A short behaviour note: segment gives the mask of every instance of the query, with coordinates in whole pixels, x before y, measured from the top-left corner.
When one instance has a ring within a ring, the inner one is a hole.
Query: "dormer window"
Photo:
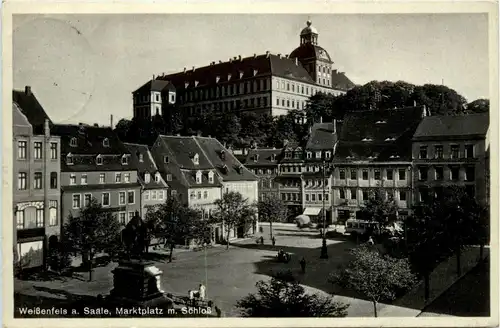
[[[77,147],[77,138],[73,137],[74,138],[71,138],[70,142],[70,146],[73,147]]]
[[[208,179],[209,183],[212,183],[210,184],[214,183],[214,174],[211,170],[208,174]]]
[[[69,165],[73,165],[73,157],[71,153],[70,153],[66,155],[66,164]]]
[[[144,179],[145,183],[149,183],[150,181],[150,173],[146,172],[144,175]]]
[[[310,152],[308,152],[306,153],[307,159],[311,159],[312,157],[312,153]]]
[[[199,156],[196,152],[196,154],[194,154],[193,159],[192,158],[194,164],[197,165],[199,164]]]
[[[221,168],[224,173],[227,173],[228,172],[228,168],[226,164],[223,164]]]
[[[393,137],[389,137],[384,140],[386,141],[393,141],[397,140]]]
[[[165,164],[168,164],[169,162],[169,157],[168,156],[164,156],[164,158],[163,159]]]
[[[321,157],[321,151],[317,151],[315,154],[316,159],[320,159]]]
[[[143,155],[141,152],[138,156],[139,158],[139,162],[143,162],[144,160]]]
[[[121,159],[122,166],[123,165],[128,165],[128,157],[127,155],[123,155]]]
[[[238,171],[241,175],[243,172],[243,166],[241,163],[238,167]]]
[[[202,182],[202,173],[201,171],[197,171],[196,174],[196,182],[197,184],[201,184]]]
[[[387,122],[384,120],[380,120],[375,123],[377,124],[384,124]]]
[[[368,137],[365,138],[361,140],[364,142],[370,142],[374,140]]]
[[[241,70],[239,73],[239,74],[241,80],[244,74]]]
[[[257,162],[259,158],[259,154],[255,154],[254,157],[254,162]]]
[[[103,159],[101,155],[98,155],[96,158],[96,164],[98,165],[102,165],[103,163]]]
[[[291,159],[292,157],[292,156],[291,152],[285,152],[285,158],[287,159]]]
[[[326,151],[325,154],[326,159],[329,159],[331,156],[331,152],[330,151]]]
[[[276,154],[272,154],[271,156],[271,160],[273,163],[276,159]]]
[[[225,154],[225,151],[223,150],[221,150],[221,154],[220,152],[221,158],[224,162],[226,158]]]
[[[220,76],[216,76],[216,83],[218,83],[220,79]]]
[[[158,171],[155,175],[155,182],[158,182],[156,183],[160,182],[161,178],[161,176],[159,172]]]
[[[232,75],[230,74],[228,74],[228,81],[231,79]]]
[[[107,138],[106,137],[103,141],[103,146],[105,147],[109,147],[109,139]]]

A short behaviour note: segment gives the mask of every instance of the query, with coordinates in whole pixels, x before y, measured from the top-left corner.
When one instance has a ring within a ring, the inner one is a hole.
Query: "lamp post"
[[[323,218],[322,231],[322,243],[320,259],[328,259],[327,247],[326,242],[326,221],[325,200],[325,188],[326,172],[325,174],[326,167],[326,163],[327,162],[323,161],[322,170],[322,179],[323,179],[322,183],[323,187],[322,194],[322,214]]]

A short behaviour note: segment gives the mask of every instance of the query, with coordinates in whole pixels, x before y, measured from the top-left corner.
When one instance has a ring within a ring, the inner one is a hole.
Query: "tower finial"
[[[310,16],[308,16],[308,19],[306,23],[309,28],[312,24],[312,22]]]

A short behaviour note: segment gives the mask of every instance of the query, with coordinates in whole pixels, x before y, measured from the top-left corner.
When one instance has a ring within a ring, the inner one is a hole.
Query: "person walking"
[[[305,274],[306,263],[305,259],[303,256],[302,258],[299,263],[300,263],[301,269],[303,274],[304,272]]]
[[[220,318],[222,314],[221,311],[221,310],[216,304],[215,309],[217,316],[218,317]]]
[[[260,238],[260,239],[262,246],[264,243],[264,239],[262,235]]]
[[[275,246],[276,242],[276,240],[274,236],[272,238],[272,245]]]
[[[206,288],[203,284],[200,284],[199,287],[199,297],[201,301],[204,301],[205,300]]]
[[[368,244],[372,246],[374,245],[374,241],[371,235],[370,237],[369,235]]]

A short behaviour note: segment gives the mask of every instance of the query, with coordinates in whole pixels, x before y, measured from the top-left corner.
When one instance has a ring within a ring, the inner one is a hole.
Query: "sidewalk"
[[[430,277],[430,294],[429,301],[425,302],[424,296],[425,288],[423,281],[417,284],[414,288],[401,298],[397,300],[391,305],[384,306],[379,312],[379,317],[393,317],[410,316],[415,317],[419,315],[424,308],[448,289],[464,275],[474,268],[478,264],[479,256],[479,247],[471,247],[463,252],[461,257],[462,273],[461,277],[456,275],[456,257],[454,256],[443,262],[433,271]],[[483,256],[485,258],[489,256],[489,248],[485,247]]]

